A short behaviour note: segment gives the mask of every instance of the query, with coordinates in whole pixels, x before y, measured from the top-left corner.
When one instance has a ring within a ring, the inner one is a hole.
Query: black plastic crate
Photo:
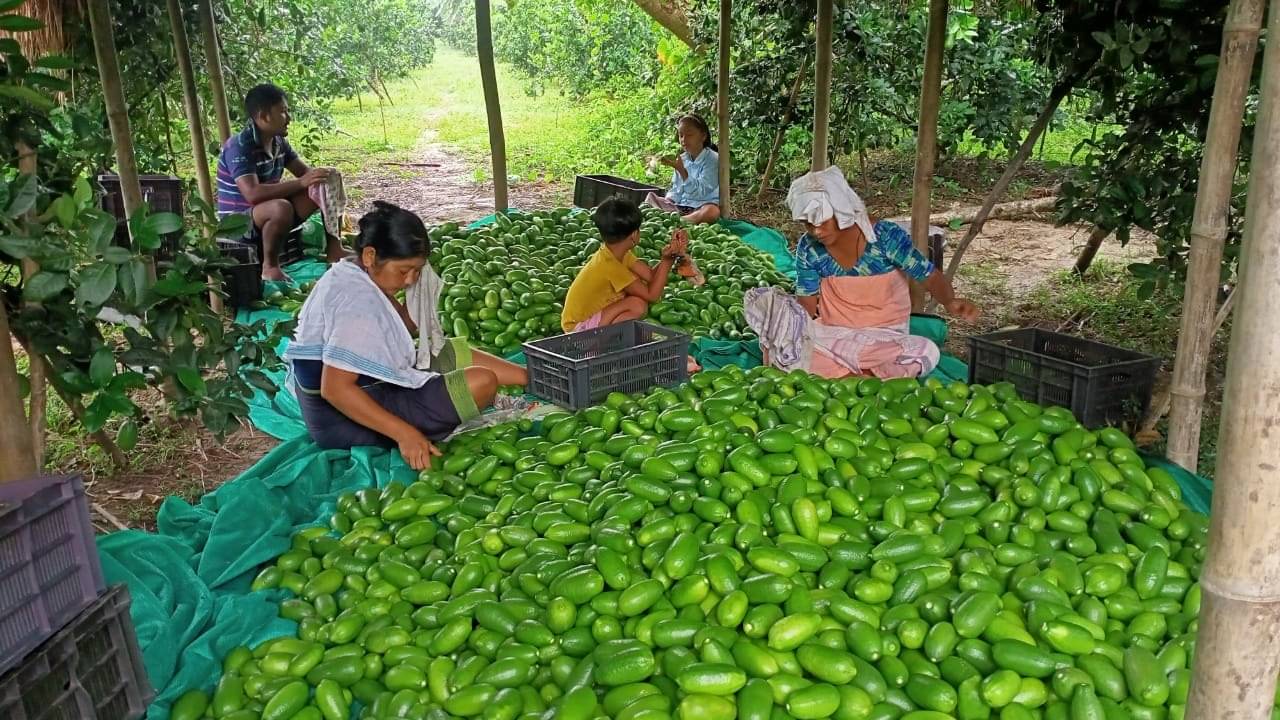
[[[225,236],[217,238],[219,249],[224,253],[240,259],[242,251],[235,250],[236,247],[248,249],[253,252],[252,259],[244,261],[260,262],[263,254],[261,237],[254,234],[253,230],[250,226],[243,235],[234,237]],[[280,251],[280,266],[284,266],[303,259],[306,255],[302,235],[303,225],[299,225],[287,235],[283,246]]]
[[[1024,399],[1040,404],[1067,407],[1086,426],[1116,425],[1139,418],[1147,412],[1160,359],[1150,355],[1065,334],[1034,328],[998,332],[970,338],[969,381],[975,383],[1011,382]]]
[[[528,389],[532,394],[569,409],[580,409],[600,402],[611,392],[636,393],[660,386],[672,386],[686,381],[688,376],[687,356],[690,337],[676,331],[641,321],[635,320],[608,326],[524,343],[529,378]]]
[[[24,659],[20,666],[0,678],[0,718],[7,720],[133,720],[142,716],[154,694],[147,678],[129,610],[130,598],[126,585],[114,585],[69,625]]]
[[[76,474],[0,484],[0,673],[14,666],[28,653],[57,632],[97,599],[105,586],[81,478]]]
[[[663,188],[609,175],[580,175],[575,177],[574,205],[583,208],[593,208],[611,197],[621,197],[641,206],[650,191],[662,197],[666,192]]]
[[[144,175],[139,177],[143,199],[152,213],[169,212],[182,216],[184,212],[182,181],[177,177],[158,175]],[[98,175],[98,182],[102,190],[101,208],[117,218],[117,226],[114,237],[114,244],[121,246],[129,246],[129,234],[120,181],[118,175]],[[180,248],[184,230],[180,229],[162,236],[157,256],[170,259]]]
[[[261,278],[262,264],[258,259],[258,252],[255,246],[241,241],[219,238],[215,241],[221,254],[237,262],[220,270],[223,280],[223,289],[227,296],[227,305],[236,308],[248,307],[254,302],[263,299],[263,283]]]

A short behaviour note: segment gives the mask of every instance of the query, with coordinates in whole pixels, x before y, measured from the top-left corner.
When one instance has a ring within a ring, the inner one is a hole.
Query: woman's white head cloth
[[[875,233],[864,203],[847,182],[841,170],[836,166],[830,166],[823,170],[808,173],[795,180],[790,187],[787,200],[793,219],[818,225],[834,217],[839,229],[845,229],[858,224],[869,243],[876,242]]]

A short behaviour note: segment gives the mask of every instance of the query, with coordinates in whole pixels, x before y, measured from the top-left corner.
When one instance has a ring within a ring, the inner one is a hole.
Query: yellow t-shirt
[[[630,267],[638,260],[629,250],[620,262],[603,243],[600,248],[588,261],[575,278],[567,293],[562,314],[562,327],[565,332],[571,332],[576,325],[590,318],[611,304],[621,299],[623,289],[638,279]]]

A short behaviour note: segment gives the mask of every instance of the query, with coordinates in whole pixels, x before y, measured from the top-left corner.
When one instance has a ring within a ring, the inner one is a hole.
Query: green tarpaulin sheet
[[[382,486],[394,479],[410,483],[417,477],[396,452],[364,447],[348,451],[321,450],[305,438],[282,443],[242,475],[206,495],[194,507],[178,497],[167,497],[157,516],[158,532],[125,531],[98,538],[98,546],[107,582],[128,584],[132,599],[131,609],[148,677],[158,694],[147,716],[150,720],[166,720],[172,700],[191,688],[211,688],[220,675],[220,663],[227,651],[240,644],[254,645],[266,639],[294,633],[294,623],[277,618],[279,591],[249,593],[248,586],[258,567],[288,549],[291,536],[298,528],[326,521],[338,494],[373,485]]]

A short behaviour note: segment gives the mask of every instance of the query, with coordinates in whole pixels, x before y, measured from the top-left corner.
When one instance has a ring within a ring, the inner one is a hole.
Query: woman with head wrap
[[[803,369],[828,378],[857,374],[887,378],[928,374],[939,361],[939,349],[926,339],[907,334],[911,308],[907,277],[919,281],[950,314],[968,322],[979,316],[972,302],[956,297],[949,279],[912,245],[910,235],[898,224],[886,221],[872,224],[864,205],[835,166],[809,173],[793,182],[787,199],[793,218],[804,223],[808,232],[799,239],[796,251],[797,291],[794,298],[770,287],[748,291],[744,304],[748,321],[759,336],[771,363],[786,369]]]

